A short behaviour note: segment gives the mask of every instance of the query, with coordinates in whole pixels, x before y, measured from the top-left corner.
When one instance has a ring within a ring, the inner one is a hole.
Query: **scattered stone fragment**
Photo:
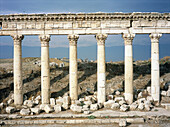
[[[90,105],[83,105],[83,108],[90,108]]]
[[[63,102],[63,98],[59,97],[60,98],[56,99],[56,105],[58,105],[62,106]]]
[[[40,107],[41,110],[45,110],[44,109],[46,105],[47,104],[41,104]]]
[[[23,115],[29,115],[31,111],[29,110],[31,109],[21,109],[20,114]]]
[[[31,112],[35,113],[36,114],[40,114],[41,110],[40,108],[31,108]]]
[[[161,94],[162,96],[166,96],[167,94],[167,92],[166,91],[162,91]]]
[[[35,104],[37,105],[41,102],[39,100],[35,100],[34,103]]]
[[[85,96],[85,101],[91,101],[92,96]]]
[[[139,111],[140,110],[143,110],[144,108],[144,103],[140,103],[138,106]]]
[[[84,111],[88,111],[90,109],[87,107],[83,107],[82,111],[83,110]]]
[[[166,104],[165,107],[165,109],[170,110],[170,104]]]
[[[146,99],[152,103],[154,101],[152,96],[147,96],[147,98]]]
[[[54,111],[57,113],[62,111],[62,107],[59,105],[55,105],[54,107]]]
[[[69,109],[69,105],[68,104],[64,104],[62,106],[64,110],[65,108],[65,110]]]
[[[119,121],[119,125],[120,127],[124,127],[128,125],[127,124],[126,119],[120,119]]]
[[[80,98],[79,101],[82,102],[86,99],[83,98]]]
[[[134,102],[134,104],[133,102],[130,106],[130,110],[136,110],[138,106],[138,104]]]
[[[12,104],[13,102],[14,104],[14,99],[9,99],[7,102],[8,105]]]
[[[146,111],[150,111],[151,109],[151,107],[147,104],[145,104],[145,109]]]
[[[126,104],[127,103],[123,100],[122,100],[120,101],[119,102],[120,105]]]
[[[34,100],[35,97],[33,96],[32,95],[31,100]]]
[[[25,105],[31,108],[34,107],[35,104],[34,103],[32,100],[26,100],[24,101],[24,105]]]
[[[79,106],[75,104],[72,104],[70,108],[73,112],[77,112],[80,113],[82,112],[82,106]]]
[[[116,95],[120,95],[120,91],[116,91],[115,93]]]
[[[89,106],[93,103],[91,101],[84,101],[84,104]]]
[[[81,102],[78,100],[74,100],[74,104],[79,105],[81,105]]]
[[[50,98],[50,105],[53,106],[56,104],[55,99],[54,98]]]
[[[111,108],[112,104],[116,103],[115,102],[114,100],[109,100],[106,102],[104,102],[104,108],[109,108],[107,109]]]
[[[112,103],[111,109],[116,110],[120,108],[120,105],[118,103],[114,103],[113,105]]]
[[[141,91],[138,95],[138,98],[142,98],[142,93]]]
[[[40,95],[36,97],[35,100],[41,100],[41,96]]]
[[[97,102],[97,96],[92,96],[91,100],[93,104]]]
[[[3,109],[4,107],[4,103],[0,103],[0,109]]]
[[[124,97],[115,97],[115,99],[113,99],[117,102],[118,101],[124,100]]]
[[[68,106],[71,102],[70,96],[64,96],[63,99],[63,104],[68,104]]]
[[[94,111],[98,110],[98,104],[91,104],[90,106],[90,110]]]
[[[151,95],[151,87],[149,86],[148,85],[147,90],[148,94]]]
[[[168,90],[166,94],[167,97],[170,97],[170,90]]]
[[[6,108],[6,112],[10,114],[15,112],[15,107],[12,107],[10,106]]]
[[[47,104],[46,106],[45,104],[44,110],[46,113],[50,113],[54,111],[54,110],[51,106]]]
[[[145,98],[141,98],[137,100],[138,104],[143,103],[144,103],[146,99]]]
[[[114,96],[112,95],[108,95],[107,98],[109,100],[113,100]]]
[[[87,110],[87,111],[82,112],[87,115],[91,113],[91,111]]]
[[[127,110],[128,112],[129,106],[124,104],[125,105],[123,105],[120,107],[120,111],[126,112]]]

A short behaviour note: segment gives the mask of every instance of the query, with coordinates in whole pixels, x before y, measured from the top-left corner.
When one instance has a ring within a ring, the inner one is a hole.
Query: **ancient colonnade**
[[[50,78],[49,55],[49,47],[50,35],[39,35],[39,38],[41,42],[41,86],[42,104],[49,104],[50,102]],[[97,46],[97,91],[97,95],[98,103],[103,103],[106,101],[106,97],[105,86],[106,78],[105,71],[106,73],[105,58],[105,41],[107,38],[107,34],[96,34]],[[22,41],[24,37],[23,35],[11,35],[13,39],[14,43],[14,96],[15,104],[20,106],[23,102],[23,98],[22,69],[22,52],[21,47]],[[123,40],[124,38],[125,52],[125,87],[125,98],[129,104],[133,102],[133,54],[132,43],[135,36],[135,34],[125,33],[127,34],[122,34]],[[160,96],[159,73],[159,40],[162,34],[158,34],[154,33],[149,35],[151,39],[151,50],[152,48],[151,55],[151,76],[152,82],[151,86],[152,91],[151,92],[152,96],[155,101],[159,101]],[[77,62],[77,44],[79,37],[79,35],[73,34],[72,35],[68,35],[69,45],[70,43],[69,50],[70,50],[69,57],[70,64],[69,65],[69,73],[70,75],[69,80],[69,84],[70,96],[72,101],[78,99],[78,95]]]
[[[22,69],[22,48],[21,46],[24,35],[38,35],[41,42],[41,84],[42,104],[49,104],[50,100],[50,78],[49,55],[49,49],[50,35],[68,35],[69,47],[69,87],[70,95],[72,102],[78,99],[78,95],[77,54],[77,43],[80,35],[95,35],[97,43],[97,99],[98,103],[104,103],[106,100],[106,77],[105,54],[105,42],[108,35],[117,34],[122,34],[122,38],[124,39],[125,53],[124,63],[125,69],[125,100],[129,103],[133,103],[133,50],[132,48],[133,40],[136,34],[149,34],[151,41],[151,94],[154,100],[160,102],[160,86],[159,81],[160,77],[159,60],[159,40],[163,33],[170,34],[170,13],[87,13],[79,13],[77,14],[28,14],[6,15],[0,15],[0,36],[4,36],[9,35],[13,38],[14,44],[14,103],[17,105],[21,105],[23,102],[23,92]]]

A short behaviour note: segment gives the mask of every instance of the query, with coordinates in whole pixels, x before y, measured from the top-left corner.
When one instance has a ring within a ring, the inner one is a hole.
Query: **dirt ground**
[[[29,98],[40,94],[41,84],[41,67],[34,63],[38,61],[40,62],[40,58],[22,58],[23,79],[24,97],[25,95]],[[78,64],[78,91],[79,97],[86,95],[93,94],[97,89],[97,63],[93,62],[81,62],[81,60]],[[51,97],[56,98],[60,96],[69,91],[69,65],[68,61],[56,59],[51,57],[50,62],[54,62],[59,64],[63,62],[65,63],[65,67],[50,67],[50,83]],[[124,61],[120,62],[106,62],[106,91],[107,95],[113,93],[117,89],[122,89],[123,92],[124,84]],[[9,96],[13,93],[13,59],[0,59],[0,102],[6,101]],[[151,63],[149,59],[145,61],[135,61],[133,65],[134,65],[134,80],[133,84],[134,86],[134,90],[139,89],[143,89],[151,85]],[[160,79],[161,89],[164,89],[165,84],[170,82],[170,57],[166,57],[160,60],[160,74],[161,78]],[[168,99],[161,99],[166,101]]]

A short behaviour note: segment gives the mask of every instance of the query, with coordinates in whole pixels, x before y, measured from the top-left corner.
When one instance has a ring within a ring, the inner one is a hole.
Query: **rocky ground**
[[[99,110],[107,109],[111,110],[124,112],[131,111],[151,111],[155,110],[155,106],[164,107],[169,110],[170,106],[166,104],[170,102],[170,57],[166,57],[160,60],[160,69],[161,99],[161,105],[153,101],[152,97],[150,96],[151,72],[151,64],[150,60],[144,61],[135,61],[134,64],[134,103],[128,104],[124,99],[123,93],[124,89],[124,62],[110,62],[106,63],[106,85],[107,101],[103,104],[97,104],[97,74],[97,64],[94,62],[83,61],[79,60],[78,65],[78,87],[79,99],[71,104],[69,94],[69,75],[68,60],[64,59],[50,59],[50,77],[51,81],[50,84],[51,96],[50,101],[50,105],[41,105],[41,98],[40,94],[41,84],[41,71],[40,58],[23,58],[23,78],[24,98],[24,102],[23,106],[19,107],[15,107],[13,103],[13,59],[1,59],[0,62],[0,110],[1,114],[8,113],[16,113],[22,115],[29,115],[40,114],[44,112],[47,113],[60,112],[70,110],[75,113],[82,113],[87,115]],[[59,67],[61,63],[64,63],[64,67]],[[126,124],[126,121],[122,121],[122,124]]]

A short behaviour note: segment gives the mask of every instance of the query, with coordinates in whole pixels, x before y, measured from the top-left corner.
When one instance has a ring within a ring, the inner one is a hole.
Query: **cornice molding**
[[[139,13],[136,12],[132,13],[77,13],[73,14],[71,13],[51,14],[20,14],[0,15],[0,21],[16,21],[20,22],[25,21],[75,21],[88,20],[92,21],[101,20],[115,20],[119,19],[124,20],[136,20],[140,19],[151,20],[157,20],[161,19],[166,20],[170,20],[170,13],[158,13],[154,12],[148,13]]]

